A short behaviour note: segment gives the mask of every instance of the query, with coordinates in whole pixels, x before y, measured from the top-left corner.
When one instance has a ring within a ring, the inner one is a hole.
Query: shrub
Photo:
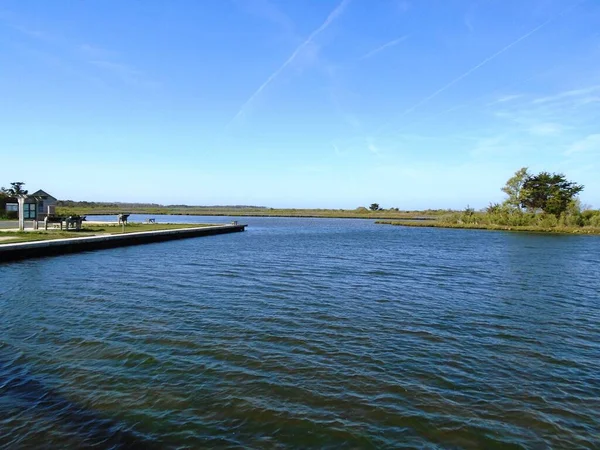
[[[600,227],[600,211],[597,212],[599,213],[594,215],[589,219],[588,224],[593,227]]]
[[[485,211],[489,214],[497,214],[501,212],[502,206],[498,203],[490,203],[488,207],[485,208]]]
[[[543,214],[540,214],[537,223],[540,227],[547,228],[555,227],[558,225],[559,219],[553,214],[545,213],[541,213]]]
[[[582,223],[583,221],[583,226],[600,226],[600,210],[586,210],[581,213]]]

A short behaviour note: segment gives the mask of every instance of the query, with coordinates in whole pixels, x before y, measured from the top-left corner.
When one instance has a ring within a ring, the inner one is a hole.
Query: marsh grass
[[[423,217],[436,217],[453,212],[450,210],[403,211],[394,209],[388,209],[376,211],[371,211],[364,207],[350,210],[346,209],[284,209],[262,208],[221,208],[199,207],[134,207],[127,207],[125,212],[135,214],[166,215],[230,216],[269,217],[341,218],[384,219],[409,219]],[[61,215],[115,215],[124,211],[100,206],[96,207],[85,207],[75,206],[73,207],[57,207],[57,213]]]
[[[412,221],[408,220],[392,221],[379,221],[375,223],[414,227],[428,227],[506,231],[582,234],[589,234],[600,235],[600,215],[592,215],[589,220],[573,217],[558,217],[540,214],[536,215],[522,214],[511,217],[494,217],[484,213],[476,213],[469,217],[461,215],[452,215],[429,221]]]

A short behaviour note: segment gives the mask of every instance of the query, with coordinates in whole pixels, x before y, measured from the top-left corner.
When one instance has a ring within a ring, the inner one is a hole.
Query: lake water
[[[394,227],[361,220],[261,218],[240,218],[250,225],[247,232],[0,264],[0,447],[13,448],[196,448],[600,448],[600,237]],[[235,217],[156,217],[162,221],[227,222]]]

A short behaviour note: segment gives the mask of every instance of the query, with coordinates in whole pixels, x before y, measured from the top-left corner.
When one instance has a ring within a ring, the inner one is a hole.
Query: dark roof
[[[33,197],[31,196],[43,197],[54,200],[58,200],[57,199],[41,189],[33,193],[28,194],[28,196]]]

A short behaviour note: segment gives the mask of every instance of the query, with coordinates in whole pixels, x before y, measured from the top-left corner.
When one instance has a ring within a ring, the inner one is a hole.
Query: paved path
[[[78,237],[14,243],[0,244],[0,262],[43,256],[48,256],[132,245],[142,244],[211,235],[245,231],[246,225],[223,224],[210,226],[163,230],[155,230],[151,231]]]
[[[6,220],[0,220],[0,229],[9,229],[18,228],[18,221]]]

